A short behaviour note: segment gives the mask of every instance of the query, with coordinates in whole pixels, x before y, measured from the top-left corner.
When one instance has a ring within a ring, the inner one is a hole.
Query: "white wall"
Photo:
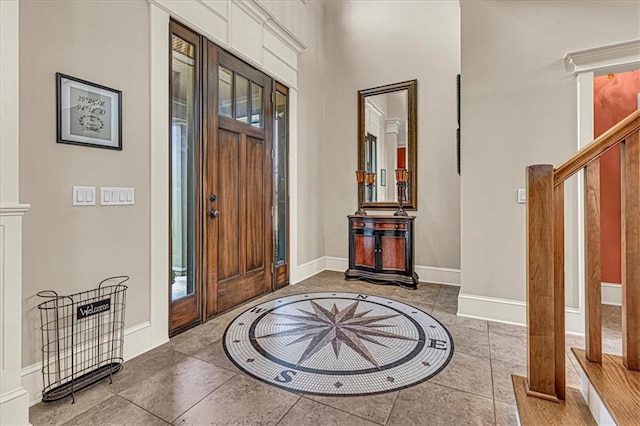
[[[304,18],[306,24],[301,34],[308,47],[298,56],[298,144],[297,163],[298,171],[297,188],[298,265],[324,257],[325,253],[324,216],[323,189],[326,183],[323,174],[323,152],[326,146],[324,114],[325,89],[324,72],[325,68],[324,17],[324,2],[312,1],[305,4],[307,9]],[[290,6],[284,10],[295,10],[295,6]],[[264,2],[268,4],[279,2]]]
[[[142,0],[123,2],[62,2],[38,1],[20,2],[20,197],[32,204],[31,212],[24,219],[23,267],[23,367],[40,361],[40,317],[36,305],[43,301],[35,296],[38,291],[49,289],[65,294],[92,289],[104,278],[115,275],[130,275],[125,328],[149,321],[149,315],[149,56],[148,3]],[[123,91],[123,151],[116,151],[56,143],[56,71]],[[115,207],[72,207],[72,185],[135,187],[135,205]]]
[[[455,138],[456,122],[456,77],[460,68],[460,38],[459,6],[457,1],[424,2],[400,1],[343,1],[326,3],[325,130],[324,172],[325,192],[325,252],[328,257],[347,258],[348,252],[346,216],[357,210],[357,189],[354,172],[357,168],[357,91],[359,90],[418,78],[418,207],[415,231],[416,265],[456,269],[460,267],[459,179],[456,170]],[[379,210],[368,214],[382,214]],[[388,181],[394,181],[388,173]]]
[[[565,70],[563,57],[566,52],[590,48],[635,39],[640,36],[640,3],[635,1],[622,2],[612,1],[557,1],[551,2],[462,0],[461,5],[462,83],[462,157],[461,208],[462,292],[466,295],[525,301],[525,206],[516,204],[516,189],[525,187],[525,166],[535,164],[559,164],[575,151],[577,146],[577,99],[575,78]],[[520,318],[524,320],[524,306],[519,304]],[[490,318],[495,312],[485,312]]]

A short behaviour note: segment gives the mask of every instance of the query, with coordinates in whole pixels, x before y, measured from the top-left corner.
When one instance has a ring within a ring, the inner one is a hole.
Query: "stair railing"
[[[616,145],[621,145],[622,220],[622,320],[623,364],[628,369],[640,372],[640,109],[630,115],[554,169],[553,165],[535,165],[527,167],[527,308],[528,394],[553,401],[564,400],[566,394],[565,371],[565,346],[564,189],[566,180],[578,172],[584,169],[585,213],[585,268],[586,358],[592,362],[602,362],[601,263],[600,188],[600,157]]]

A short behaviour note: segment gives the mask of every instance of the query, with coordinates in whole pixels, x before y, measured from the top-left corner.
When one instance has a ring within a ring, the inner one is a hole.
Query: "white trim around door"
[[[232,0],[228,2],[149,0],[151,57],[150,76],[151,144],[150,153],[151,169],[150,212],[151,222],[150,300],[151,348],[168,341],[168,320],[169,298],[168,292],[169,250],[168,219],[169,191],[169,122],[168,113],[169,91],[169,22],[172,17],[289,87],[290,116],[289,127],[289,144],[290,222],[290,245],[291,283],[297,283],[303,275],[298,273],[297,190],[298,171],[297,94],[298,55],[307,47],[257,1]]]

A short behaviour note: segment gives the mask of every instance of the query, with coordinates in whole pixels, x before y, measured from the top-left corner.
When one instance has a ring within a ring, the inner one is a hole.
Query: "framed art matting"
[[[122,92],[117,90],[62,74],[57,72],[57,143],[63,143],[118,150],[122,150]]]

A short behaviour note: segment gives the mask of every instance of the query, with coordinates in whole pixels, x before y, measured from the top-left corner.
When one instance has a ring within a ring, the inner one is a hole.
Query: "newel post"
[[[554,191],[553,165],[534,165],[526,168],[527,192],[527,314],[528,387],[526,391],[529,395],[555,401],[564,399],[565,393],[564,300],[564,187],[561,183]]]

